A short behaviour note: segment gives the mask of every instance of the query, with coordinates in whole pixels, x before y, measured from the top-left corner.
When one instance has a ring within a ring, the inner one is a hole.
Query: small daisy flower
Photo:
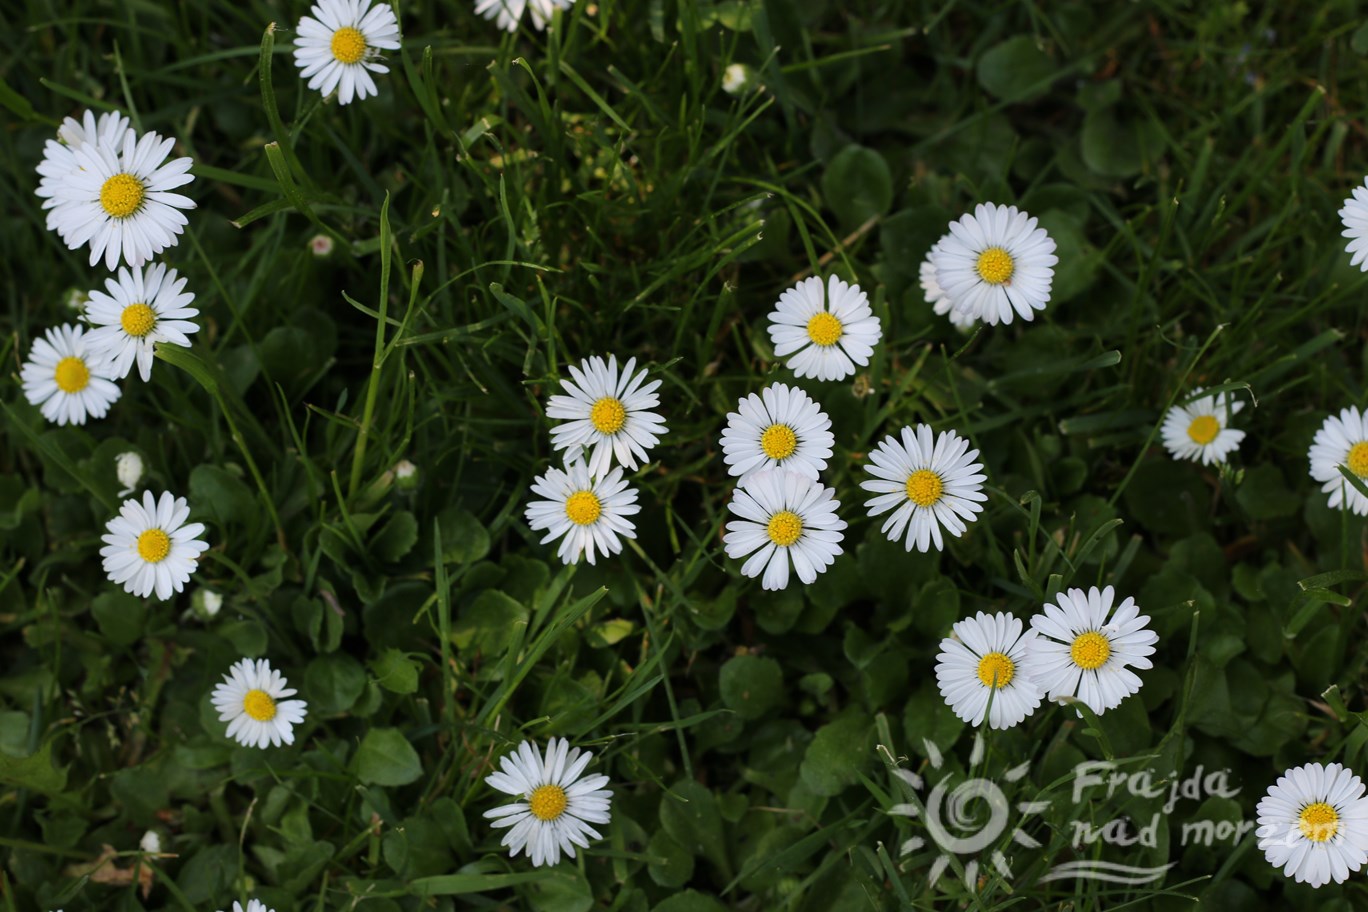
[[[818,277],[809,277],[781,294],[775,308],[770,314],[768,331],[776,356],[782,358],[792,354],[786,364],[798,378],[810,377],[820,380],[839,380],[854,374],[857,366],[866,366],[881,335],[880,321],[872,312],[865,293],[857,285],[849,284],[832,275],[825,284]]]
[[[568,10],[575,0],[476,0],[474,12],[487,19],[495,19],[499,27],[511,32],[516,31],[525,10],[529,13],[532,24],[539,31],[544,30],[552,21],[556,9]]]
[[[338,103],[344,105],[379,93],[371,73],[386,73],[390,70],[381,61],[380,50],[397,50],[400,46],[399,25],[392,7],[384,2],[371,6],[371,0],[319,0],[299,22],[294,57],[302,78],[308,79],[308,89],[320,91],[325,97],[338,89]]]
[[[525,852],[534,867],[559,863],[562,851],[569,858],[576,858],[576,846],[587,848],[590,840],[604,838],[591,824],[605,825],[610,822],[611,792],[603,788],[610,782],[606,775],[581,776],[594,754],[570,747],[565,739],[551,738],[544,757],[532,742],[522,741],[516,751],[500,758],[500,770],[486,777],[486,783],[500,792],[519,797],[516,802],[486,811],[483,816],[493,821],[493,828],[510,828],[500,843],[510,849],[510,858]]]
[[[1199,461],[1206,465],[1222,463],[1239,446],[1246,432],[1229,427],[1230,417],[1239,412],[1245,405],[1224,393],[1195,399],[1185,405],[1176,405],[1168,411],[1161,429],[1164,444],[1173,458]],[[1194,395],[1202,392],[1202,388],[1196,388]]]
[[[905,426],[901,432],[901,442],[892,436],[884,438],[869,455],[870,463],[864,470],[875,478],[861,483],[861,488],[877,495],[865,503],[871,517],[893,510],[880,529],[893,542],[906,534],[905,549],[926,552],[932,547],[943,551],[942,527],[953,536],[959,537],[982,510],[987,497],[982,491],[984,481],[983,466],[975,461],[980,451],[968,449],[970,441],[949,430],[935,437],[930,426],[920,423],[915,430]]]
[[[262,748],[294,744],[293,726],[305,721],[307,705],[304,700],[283,700],[297,693],[277,670],[272,670],[267,659],[252,660],[244,658],[234,664],[213,691],[212,702],[219,715],[219,721],[229,723],[226,735],[244,746]]]
[[[946,703],[960,719],[974,726],[982,725],[986,715],[991,728],[1002,729],[1013,727],[1032,714],[1041,701],[1041,690],[1023,670],[1029,645],[1035,637],[1034,631],[1024,630],[1020,620],[1007,613],[987,614],[979,611],[975,617],[962,620],[953,625],[953,636],[942,640],[935,670],[939,688]]]
[[[1331,881],[1341,883],[1368,863],[1368,799],[1364,798],[1365,786],[1358,776],[1339,764],[1309,763],[1286,771],[1259,802],[1256,808],[1258,845],[1273,866],[1282,868],[1284,875],[1317,888]]]
[[[144,598],[155,592],[159,601],[181,591],[208,545],[198,537],[206,531],[202,523],[186,523],[189,513],[187,501],[164,491],[157,500],[150,491],[144,491],[141,501],[130,499],[123,502],[119,515],[108,522],[102,539],[107,545],[101,549],[104,570],[111,581],[122,585],[127,592]]]
[[[234,900],[232,912],[275,912],[269,908],[262,902],[255,899],[251,899],[245,908],[238,902]]]
[[[936,279],[935,255],[944,239],[943,238],[929,250],[919,268],[919,280],[926,302],[933,306],[933,312],[937,315],[948,315],[953,326],[961,330],[969,330],[978,320],[973,314],[956,308]]]
[[[121,146],[87,143],[72,151],[78,167],[52,188],[55,203],[49,223],[72,250],[90,244],[89,265],[94,266],[103,256],[107,270],[114,270],[122,261],[136,268],[176,243],[187,222],[182,210],[196,208],[193,199],[170,191],[194,181],[189,156],[165,161],[176,141],[151,131],[137,139],[131,130],[124,132]]]
[[[609,356],[606,363],[601,357],[593,356],[568,369],[574,379],[560,381],[567,395],[553,395],[548,399],[547,417],[566,420],[551,431],[553,449],[566,450],[566,461],[576,460],[583,451],[589,451],[588,470],[597,476],[606,473],[616,457],[617,463],[631,470],[648,461],[647,450],[656,445],[667,429],[661,416],[650,410],[660,405],[656,392],[662,381],[645,382],[648,373],[644,370],[633,375],[636,359],[630,357],[619,372],[615,356]]]
[[[105,291],[91,290],[86,308],[86,318],[94,327],[87,338],[92,351],[107,359],[112,377],[119,379],[127,376],[135,361],[142,381],[149,381],[154,355],[154,344],[160,342],[187,347],[191,344],[187,334],[198,332],[199,326],[188,319],[199,315],[198,309],[187,306],[196,299],[194,294],[185,292],[186,279],[160,263],[141,269],[120,268],[117,278],[106,278]]]
[[[21,380],[25,397],[32,405],[39,406],[46,419],[59,425],[85,424],[87,416],[98,419],[104,417],[122,392],[110,377],[103,359],[90,353],[87,336],[82,326],[64,325],[46,330],[44,338],[35,339],[28,360],[21,369]]]
[[[840,545],[847,524],[837,516],[839,501],[834,499],[834,490],[809,477],[787,469],[769,469],[751,474],[736,488],[727,507],[741,519],[727,524],[724,542],[727,557],[735,559],[750,555],[740,570],[743,575],[752,578],[763,575],[762,587],[767,590],[784,589],[789,583],[790,563],[803,584],[811,584],[842,552]]]
[[[81,169],[73,151],[87,144],[106,145],[116,149],[122,147],[124,135],[129,132],[129,117],[115,112],[102,113],[97,119],[92,111],[86,110],[79,121],[71,117],[65,118],[59,127],[57,139],[45,142],[43,161],[36,167],[41,179],[36,194],[43,199],[42,208],[50,211],[56,204],[56,195],[59,188],[63,187],[68,176]],[[53,214],[47,216],[48,230],[58,230]]]
[[[1140,689],[1141,679],[1128,668],[1149,669],[1159,635],[1148,629],[1149,616],[1140,615],[1133,598],[1128,597],[1112,611],[1115,592],[1110,585],[1099,591],[1094,585],[1086,592],[1077,588],[1055,595],[1058,606],[1048,603],[1030,622],[1037,635],[1028,645],[1028,673],[1052,701],[1074,696],[1100,715]]]
[[[722,433],[721,444],[729,473],[743,478],[756,471],[775,468],[791,469],[815,480],[826,467],[834,442],[830,419],[803,390],[776,382],[763,390],[760,395],[750,394],[739,401],[737,412],[727,413],[727,426]]]
[[[139,483],[144,473],[144,464],[140,455],[132,450],[117,455],[115,461],[116,477],[123,489],[119,492],[119,496],[123,497],[132,493]]]
[[[1037,219],[1014,207],[988,203],[977,205],[973,214],[967,214],[950,224],[950,233],[932,249],[937,282],[953,302],[955,308],[990,325],[1013,322],[1014,312],[1026,321],[1032,320],[1035,311],[1044,309],[1050,298],[1056,245],[1043,228],[1037,227]]]
[[[1359,515],[1368,515],[1368,500],[1339,473],[1338,466],[1344,465],[1359,478],[1368,480],[1368,413],[1362,413],[1354,406],[1342,410],[1338,416],[1329,416],[1316,433],[1309,454],[1311,478],[1322,483],[1322,491],[1329,494],[1328,504],[1332,508],[1347,508]]]
[[[1345,200],[1344,206],[1338,213],[1344,226],[1342,235],[1349,240],[1345,251],[1351,254],[1351,265],[1357,266],[1364,271],[1368,271],[1368,178],[1365,178],[1365,186],[1354,188],[1351,197]]]
[[[535,531],[548,530],[541,544],[561,538],[557,554],[564,564],[575,564],[582,555],[591,565],[595,563],[596,553],[607,556],[622,551],[620,536],[632,539],[636,537],[634,524],[625,517],[638,513],[637,492],[623,480],[621,468],[615,468],[605,476],[592,475],[582,462],[576,461],[568,464],[564,470],[552,467],[534,481],[531,490],[546,499],[534,501],[526,508],[525,516],[531,529]]]

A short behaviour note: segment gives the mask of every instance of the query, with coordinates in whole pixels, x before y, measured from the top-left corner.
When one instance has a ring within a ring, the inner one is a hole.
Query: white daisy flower
[[[251,899],[245,908],[238,902],[234,900],[232,912],[275,912],[269,908],[262,902],[255,899]]]
[[[556,9],[568,10],[575,0],[476,0],[475,12],[487,19],[495,19],[499,27],[511,32],[516,30],[525,10],[529,13],[532,24],[539,31],[544,30],[552,21]]]
[[[124,135],[129,132],[129,117],[116,112],[106,112],[96,117],[92,111],[86,110],[80,121],[68,116],[58,128],[56,140],[48,140],[45,144],[43,161],[36,167],[41,179],[36,194],[43,199],[42,208],[47,211],[55,207],[57,190],[64,186],[67,177],[80,169],[73,151],[89,143],[106,145],[116,149],[122,147]],[[57,230],[56,221],[52,212],[47,215],[47,229]]]
[[[919,424],[916,429],[903,427],[900,442],[892,436],[884,438],[869,455],[870,462],[864,470],[875,478],[862,483],[861,488],[877,495],[865,503],[871,517],[893,510],[880,529],[890,540],[896,541],[906,533],[905,549],[926,552],[932,547],[943,551],[942,527],[953,536],[959,537],[982,510],[988,496],[981,492],[984,480],[983,466],[975,461],[980,451],[969,449],[969,441],[951,430],[936,436],[929,425]]]
[[[106,291],[92,290],[85,310],[86,318],[94,327],[87,337],[91,351],[107,359],[111,375],[117,379],[127,376],[135,361],[142,381],[149,381],[154,355],[154,344],[160,342],[190,347],[189,333],[198,332],[199,326],[188,319],[199,315],[198,309],[187,306],[196,299],[193,293],[183,292],[187,281],[173,269],[168,270],[162,263],[140,269],[120,268],[117,277],[106,278]]]
[[[308,89],[320,91],[325,97],[338,89],[338,103],[344,105],[379,93],[371,73],[387,73],[390,69],[381,62],[380,51],[400,49],[400,30],[393,8],[384,2],[371,6],[371,0],[320,0],[310,8],[311,15],[300,18],[294,53],[295,62],[302,78],[308,79]]]
[[[1041,690],[1024,670],[1030,642],[1036,637],[1033,630],[1024,630],[1020,620],[1007,613],[987,614],[979,611],[975,617],[962,620],[953,625],[953,636],[942,640],[935,670],[939,688],[946,703],[959,718],[974,726],[982,725],[986,715],[991,728],[1002,729],[1013,727],[1035,711],[1041,701]]]
[[[109,375],[103,360],[90,352],[84,328],[70,324],[48,329],[44,338],[34,340],[28,359],[21,369],[22,387],[26,398],[32,405],[39,406],[46,419],[59,425],[85,424],[87,417],[103,418],[122,392]]]
[[[139,483],[144,473],[144,464],[140,455],[133,451],[127,451],[117,455],[115,460],[116,476],[122,488],[118,495],[124,497],[132,493]]]
[[[212,702],[219,715],[219,721],[229,723],[226,735],[244,746],[262,748],[294,744],[293,726],[305,721],[307,705],[304,700],[283,700],[297,692],[278,671],[272,670],[267,659],[242,659],[234,664],[213,691]]]
[[[1351,197],[1345,200],[1344,206],[1338,213],[1344,226],[1342,235],[1350,240],[1345,249],[1351,256],[1351,265],[1357,266],[1364,271],[1368,271],[1368,178],[1365,178],[1365,186],[1354,188]]]
[[[1148,629],[1149,616],[1140,615],[1133,598],[1128,597],[1112,612],[1115,591],[1110,585],[1099,591],[1094,585],[1086,592],[1076,588],[1054,596],[1059,605],[1048,603],[1030,622],[1037,635],[1028,645],[1028,673],[1052,701],[1074,696],[1100,715],[1140,689],[1141,679],[1128,668],[1149,669],[1159,635]]]
[[[834,499],[834,490],[809,477],[788,469],[768,469],[748,475],[734,491],[728,508],[742,519],[727,523],[724,543],[727,557],[735,559],[750,555],[741,568],[742,575],[753,578],[763,574],[762,587],[767,590],[785,589],[789,581],[790,563],[803,584],[810,584],[843,552],[840,546],[847,523],[838,517],[839,501]]]
[[[1368,412],[1361,413],[1357,407],[1350,407],[1342,410],[1338,416],[1329,416],[1316,433],[1309,454],[1311,478],[1322,483],[1322,491],[1329,494],[1328,504],[1332,508],[1341,508],[1346,506],[1358,515],[1368,515],[1368,500],[1339,473],[1338,466],[1344,465],[1359,478],[1368,480]]]
[[[591,824],[605,825],[610,822],[611,792],[603,788],[610,780],[605,774],[581,777],[594,754],[570,747],[565,739],[551,738],[544,757],[539,749],[529,741],[520,742],[516,751],[500,758],[501,770],[486,777],[486,783],[498,791],[518,797],[516,802],[486,811],[482,816],[493,821],[493,828],[510,828],[501,841],[513,858],[525,852],[534,867],[559,863],[562,852],[570,858],[576,857],[576,846],[587,849],[590,839],[604,838]]]
[[[172,191],[193,181],[189,156],[165,161],[176,141],[151,131],[137,139],[131,130],[124,132],[121,146],[87,143],[72,150],[77,166],[53,188],[54,207],[49,221],[71,250],[90,244],[89,262],[92,267],[104,257],[106,268],[114,271],[121,259],[132,267],[138,267],[165,249],[175,245],[188,220],[180,210],[195,208],[194,200]]]
[[[534,501],[527,506],[525,515],[531,529],[535,531],[548,530],[542,544],[561,538],[557,554],[564,564],[574,564],[583,555],[591,565],[595,563],[596,553],[607,556],[622,551],[620,536],[632,539],[636,537],[634,524],[625,517],[638,513],[637,492],[623,480],[621,468],[615,468],[604,476],[592,475],[582,462],[573,461],[563,470],[553,467],[534,481],[531,490],[547,499]]]
[[[1014,207],[988,203],[977,205],[973,214],[967,214],[950,224],[950,233],[932,249],[937,282],[954,303],[955,308],[990,325],[1012,322],[1014,310],[1023,320],[1032,321],[1035,311],[1044,309],[1050,297],[1056,245],[1043,228],[1037,227],[1037,219]]]
[[[937,280],[934,260],[937,250],[946,238],[942,238],[927,253],[919,268],[919,280],[926,302],[933,306],[933,312],[937,315],[948,315],[953,326],[961,330],[969,330],[978,320],[973,314],[957,309]]]
[[[777,358],[793,355],[785,364],[800,378],[809,377],[821,380],[840,380],[855,373],[856,366],[866,366],[881,335],[880,321],[872,312],[865,293],[857,285],[849,284],[832,275],[825,284],[818,277],[809,277],[781,294],[775,308],[770,314],[768,331]]]
[[[631,357],[619,371],[615,356],[609,356],[606,364],[600,356],[586,358],[579,366],[568,366],[573,380],[562,380],[561,385],[568,395],[551,395],[546,412],[548,417],[567,420],[551,430],[553,449],[566,450],[566,461],[572,461],[588,450],[588,469],[595,475],[606,474],[615,457],[619,464],[629,469],[636,469],[639,461],[648,462],[647,452],[668,431],[661,416],[650,410],[660,405],[655,391],[662,384],[659,379],[646,384],[647,371],[632,374],[637,360]]]
[[[720,437],[729,474],[743,478],[756,471],[775,468],[791,469],[815,480],[826,467],[834,442],[830,419],[803,390],[776,382],[763,390],[760,395],[751,394],[739,400],[737,412],[727,413],[727,426]]]
[[[159,601],[181,591],[208,545],[198,537],[206,531],[202,523],[186,523],[189,513],[187,501],[164,491],[157,500],[150,491],[144,491],[141,501],[130,499],[123,502],[119,515],[108,522],[102,539],[107,545],[101,549],[104,570],[111,581],[122,585],[127,592],[144,598],[155,592]]]
[[[1331,881],[1341,883],[1368,863],[1368,800],[1363,782],[1349,769],[1337,764],[1309,763],[1286,771],[1259,802],[1256,808],[1258,845],[1273,866],[1282,868],[1284,875],[1317,888]]]
[[[1239,446],[1246,432],[1229,427],[1230,417],[1243,409],[1244,404],[1223,393],[1215,395],[1198,398],[1184,405],[1175,405],[1167,412],[1161,431],[1165,447],[1175,459],[1198,461],[1208,465],[1221,463]],[[1194,395],[1203,392],[1201,387],[1194,390]]]

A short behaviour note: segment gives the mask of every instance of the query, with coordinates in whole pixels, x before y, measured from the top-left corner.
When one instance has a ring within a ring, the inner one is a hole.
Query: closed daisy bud
[[[408,460],[400,460],[393,468],[396,485],[403,490],[411,490],[417,487],[419,478],[417,467]]]
[[[326,258],[330,256],[334,249],[334,241],[330,236],[323,234],[317,234],[309,240],[308,245],[311,252],[315,257],[322,258]]]
[[[219,715],[219,721],[229,723],[226,734],[244,746],[262,748],[294,743],[293,725],[304,722],[307,706],[304,700],[283,700],[296,693],[278,671],[273,671],[266,659],[253,660],[244,658],[234,664],[213,692],[212,702]]]
[[[210,620],[220,612],[223,602],[223,595],[205,588],[199,588],[192,598],[192,608],[202,620]]]
[[[134,490],[141,480],[144,472],[144,463],[141,456],[137,452],[127,451],[118,455],[115,460],[116,476],[119,483],[123,489],[119,492],[119,496],[126,496]]]
[[[161,842],[159,834],[155,831],[149,830],[145,832],[140,841],[140,847],[141,851],[151,854],[157,854],[161,852]]]
[[[732,63],[725,68],[722,78],[722,87],[725,93],[735,95],[746,89],[754,76],[751,68],[741,63]]]

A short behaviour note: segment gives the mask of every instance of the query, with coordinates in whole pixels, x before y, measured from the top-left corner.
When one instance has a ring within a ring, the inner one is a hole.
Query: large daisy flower
[[[38,406],[46,419],[59,425],[85,424],[87,417],[103,418],[122,392],[113,381],[102,358],[90,352],[88,336],[81,326],[63,325],[46,330],[44,338],[35,339],[28,358],[21,370],[22,387],[26,398],[32,405]]]
[[[789,583],[790,562],[802,583],[810,585],[842,552],[840,545],[847,524],[837,516],[840,501],[834,500],[834,489],[824,486],[817,480],[787,469],[770,469],[751,474],[736,489],[727,507],[741,519],[727,524],[724,543],[727,556],[734,559],[751,555],[741,568],[741,574],[753,578],[763,573],[762,587],[767,590],[782,590]]]
[[[935,255],[946,238],[942,237],[927,253],[919,268],[919,280],[926,302],[933,306],[933,312],[937,315],[948,315],[953,326],[961,330],[969,330],[977,321],[977,317],[967,311],[955,308],[951,300],[940,285],[936,278]]]
[[[89,143],[106,145],[116,149],[122,147],[125,133],[129,132],[129,117],[116,112],[107,112],[97,116],[87,109],[79,122],[70,116],[64,119],[57,132],[57,139],[45,142],[43,161],[36,167],[41,179],[36,194],[43,199],[42,208],[48,211],[56,205],[56,193],[65,183],[65,179],[80,168],[73,151]],[[47,217],[48,230],[57,230],[54,214],[50,212]]]
[[[1318,888],[1332,880],[1339,884],[1368,863],[1368,799],[1364,798],[1365,786],[1358,776],[1339,764],[1309,763],[1286,771],[1259,802],[1256,808],[1258,845],[1270,863],[1298,881]]]
[[[137,139],[131,130],[124,131],[121,146],[89,142],[71,150],[77,167],[52,187],[55,204],[48,222],[72,250],[90,244],[89,262],[92,267],[104,257],[106,268],[113,270],[122,261],[136,268],[176,243],[188,220],[180,210],[196,208],[192,199],[171,191],[193,181],[189,156],[165,161],[176,141],[151,131]]]
[[[1365,178],[1365,186],[1353,188],[1351,197],[1345,200],[1343,208],[1338,213],[1344,226],[1342,235],[1350,240],[1345,249],[1351,256],[1351,265],[1357,266],[1364,271],[1368,271],[1368,178]]]
[[[803,390],[776,382],[763,390],[760,395],[751,394],[738,401],[738,411],[727,414],[727,426],[722,433],[721,444],[729,474],[744,477],[753,472],[773,468],[791,469],[815,480],[827,466],[827,458],[831,456],[834,437],[830,430],[831,420]]]
[[[1338,470],[1338,466],[1344,465],[1359,478],[1368,480],[1368,413],[1362,413],[1354,406],[1342,410],[1339,415],[1328,417],[1316,433],[1309,454],[1311,478],[1322,483],[1322,491],[1329,494],[1328,504],[1332,508],[1347,507],[1358,515],[1368,515],[1368,499],[1347,481]]]
[[[293,57],[302,77],[308,79],[308,88],[327,96],[337,89],[339,105],[378,94],[378,89],[370,73],[386,73],[390,70],[381,61],[380,50],[394,50],[400,48],[400,31],[393,8],[387,3],[371,4],[371,0],[321,0],[311,7],[312,16],[304,16],[299,21]]]
[[[530,502],[524,515],[533,531],[548,530],[542,544],[560,538],[557,556],[566,564],[576,563],[582,555],[591,565],[595,563],[596,553],[606,555],[619,553],[623,549],[619,536],[632,539],[636,537],[634,524],[625,517],[638,513],[637,494],[623,479],[621,468],[616,468],[604,476],[592,475],[582,462],[573,461],[563,470],[553,467],[534,481],[531,490],[545,499]]]
[[[768,331],[776,356],[781,358],[792,355],[785,364],[800,378],[809,377],[821,380],[839,380],[854,374],[857,366],[868,365],[875,344],[881,339],[881,325],[868,303],[867,296],[857,285],[849,284],[832,275],[825,284],[818,277],[809,277],[781,294],[775,308],[770,314]]]
[[[1203,396],[1183,405],[1174,405],[1166,415],[1161,430],[1164,445],[1175,459],[1198,461],[1210,465],[1224,462],[1229,454],[1237,449],[1245,434],[1243,430],[1232,429],[1229,425],[1230,418],[1244,407],[1244,403],[1233,399],[1224,392],[1211,396]],[[1200,394],[1203,389],[1197,388],[1193,394]]]
[[[861,488],[877,495],[865,503],[871,517],[893,510],[880,529],[894,542],[906,533],[905,549],[926,552],[933,546],[940,551],[944,546],[941,529],[956,537],[962,535],[970,521],[975,521],[987,497],[981,490],[986,477],[982,474],[983,466],[975,461],[980,451],[969,449],[969,441],[948,430],[935,437],[930,425],[920,424],[915,429],[903,427],[900,441],[892,436],[884,438],[869,455],[870,463],[864,470],[875,478],[861,483]]]
[[[633,375],[636,359],[630,357],[619,372],[615,356],[609,356],[606,363],[600,356],[586,358],[578,367],[568,367],[573,379],[560,382],[567,395],[553,395],[548,399],[547,416],[566,421],[551,430],[553,448],[566,450],[566,460],[573,461],[584,451],[589,451],[588,468],[594,474],[606,474],[615,457],[620,465],[632,470],[648,460],[647,453],[667,431],[663,418],[651,410],[660,404],[655,391],[661,384],[660,379],[646,383],[647,372],[643,370]]]
[[[940,691],[947,705],[965,722],[977,726],[987,717],[990,727],[1000,729],[1013,727],[1032,714],[1041,701],[1041,690],[1023,670],[1029,644],[1036,636],[1032,630],[1024,630],[1020,620],[1007,613],[987,614],[979,611],[975,617],[962,620],[953,625],[953,636],[942,639],[935,669]]]
[[[150,491],[144,491],[141,501],[130,499],[123,502],[119,515],[108,522],[102,540],[107,544],[101,550],[104,570],[111,581],[122,585],[127,592],[144,598],[155,592],[157,599],[164,600],[181,591],[208,545],[198,537],[206,531],[202,523],[186,523],[189,513],[187,501],[164,491],[157,500]]]
[[[234,664],[213,691],[212,702],[221,722],[229,722],[226,734],[243,746],[262,748],[294,743],[293,726],[305,721],[307,705],[304,700],[284,700],[298,692],[287,686],[287,680],[264,659],[253,660],[244,658]]]
[[[941,240],[933,252],[937,282],[954,303],[954,307],[991,325],[1013,322],[1014,312],[1027,322],[1033,319],[1035,311],[1044,309],[1050,297],[1056,245],[1043,228],[1037,227],[1037,219],[1014,207],[987,203],[977,205],[973,214],[967,214],[950,224],[950,234]]]
[[[1153,667],[1149,657],[1159,636],[1148,628],[1149,617],[1140,614],[1133,598],[1128,597],[1112,611],[1115,590],[1109,585],[1101,590],[1093,586],[1086,592],[1076,588],[1054,596],[1059,605],[1048,603],[1030,622],[1037,635],[1028,645],[1028,673],[1052,701],[1073,696],[1099,714],[1116,707],[1128,696],[1137,692],[1143,682],[1130,668],[1145,669]]]
[[[558,864],[562,852],[570,858],[576,857],[576,846],[587,849],[590,839],[604,838],[592,825],[607,825],[610,821],[611,793],[603,787],[610,781],[605,774],[581,777],[594,754],[570,747],[565,739],[551,738],[544,756],[532,742],[521,742],[516,751],[500,758],[501,770],[488,775],[486,783],[500,792],[518,797],[517,801],[485,812],[483,816],[492,820],[494,828],[510,828],[501,841],[513,858],[525,852],[534,867]]]
[[[88,336],[88,344],[92,351],[108,359],[111,375],[117,379],[127,376],[135,360],[142,380],[149,381],[154,355],[154,343],[164,342],[187,347],[191,344],[187,334],[197,332],[200,326],[188,320],[200,312],[188,306],[195,298],[195,294],[183,292],[187,281],[161,263],[141,269],[120,268],[117,277],[105,279],[106,291],[91,290],[85,312],[87,320],[95,326]]]
[[[498,26],[510,32],[516,31],[525,10],[529,15],[533,25],[538,31],[543,30],[551,23],[555,9],[568,9],[575,0],[476,0],[474,12],[488,19],[496,19]]]

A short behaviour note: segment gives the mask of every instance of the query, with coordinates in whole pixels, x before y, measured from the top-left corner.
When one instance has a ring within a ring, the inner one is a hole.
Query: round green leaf
[[[305,673],[304,688],[310,707],[325,713],[345,712],[351,708],[361,694],[366,682],[366,675],[362,666],[348,655],[337,653],[319,656],[311,661]]]
[[[862,224],[871,217],[887,213],[892,203],[893,189],[890,169],[880,154],[869,148],[853,145],[845,148],[833,158],[822,178],[823,195],[829,207],[843,225],[854,227]]]
[[[422,766],[416,751],[400,731],[392,728],[379,728],[370,730],[362,741],[352,762],[352,767],[358,779],[365,784],[388,786],[406,785],[419,779],[422,774]]]
[[[780,702],[783,690],[783,679],[781,666],[774,659],[745,655],[730,659],[720,670],[720,687],[723,703],[743,719],[757,719]]]
[[[1056,68],[1050,58],[1043,53],[1030,36],[1018,35],[993,47],[980,58],[977,69],[978,81],[985,90],[1000,99],[1011,101],[1022,101],[1039,97],[1047,91]]]

